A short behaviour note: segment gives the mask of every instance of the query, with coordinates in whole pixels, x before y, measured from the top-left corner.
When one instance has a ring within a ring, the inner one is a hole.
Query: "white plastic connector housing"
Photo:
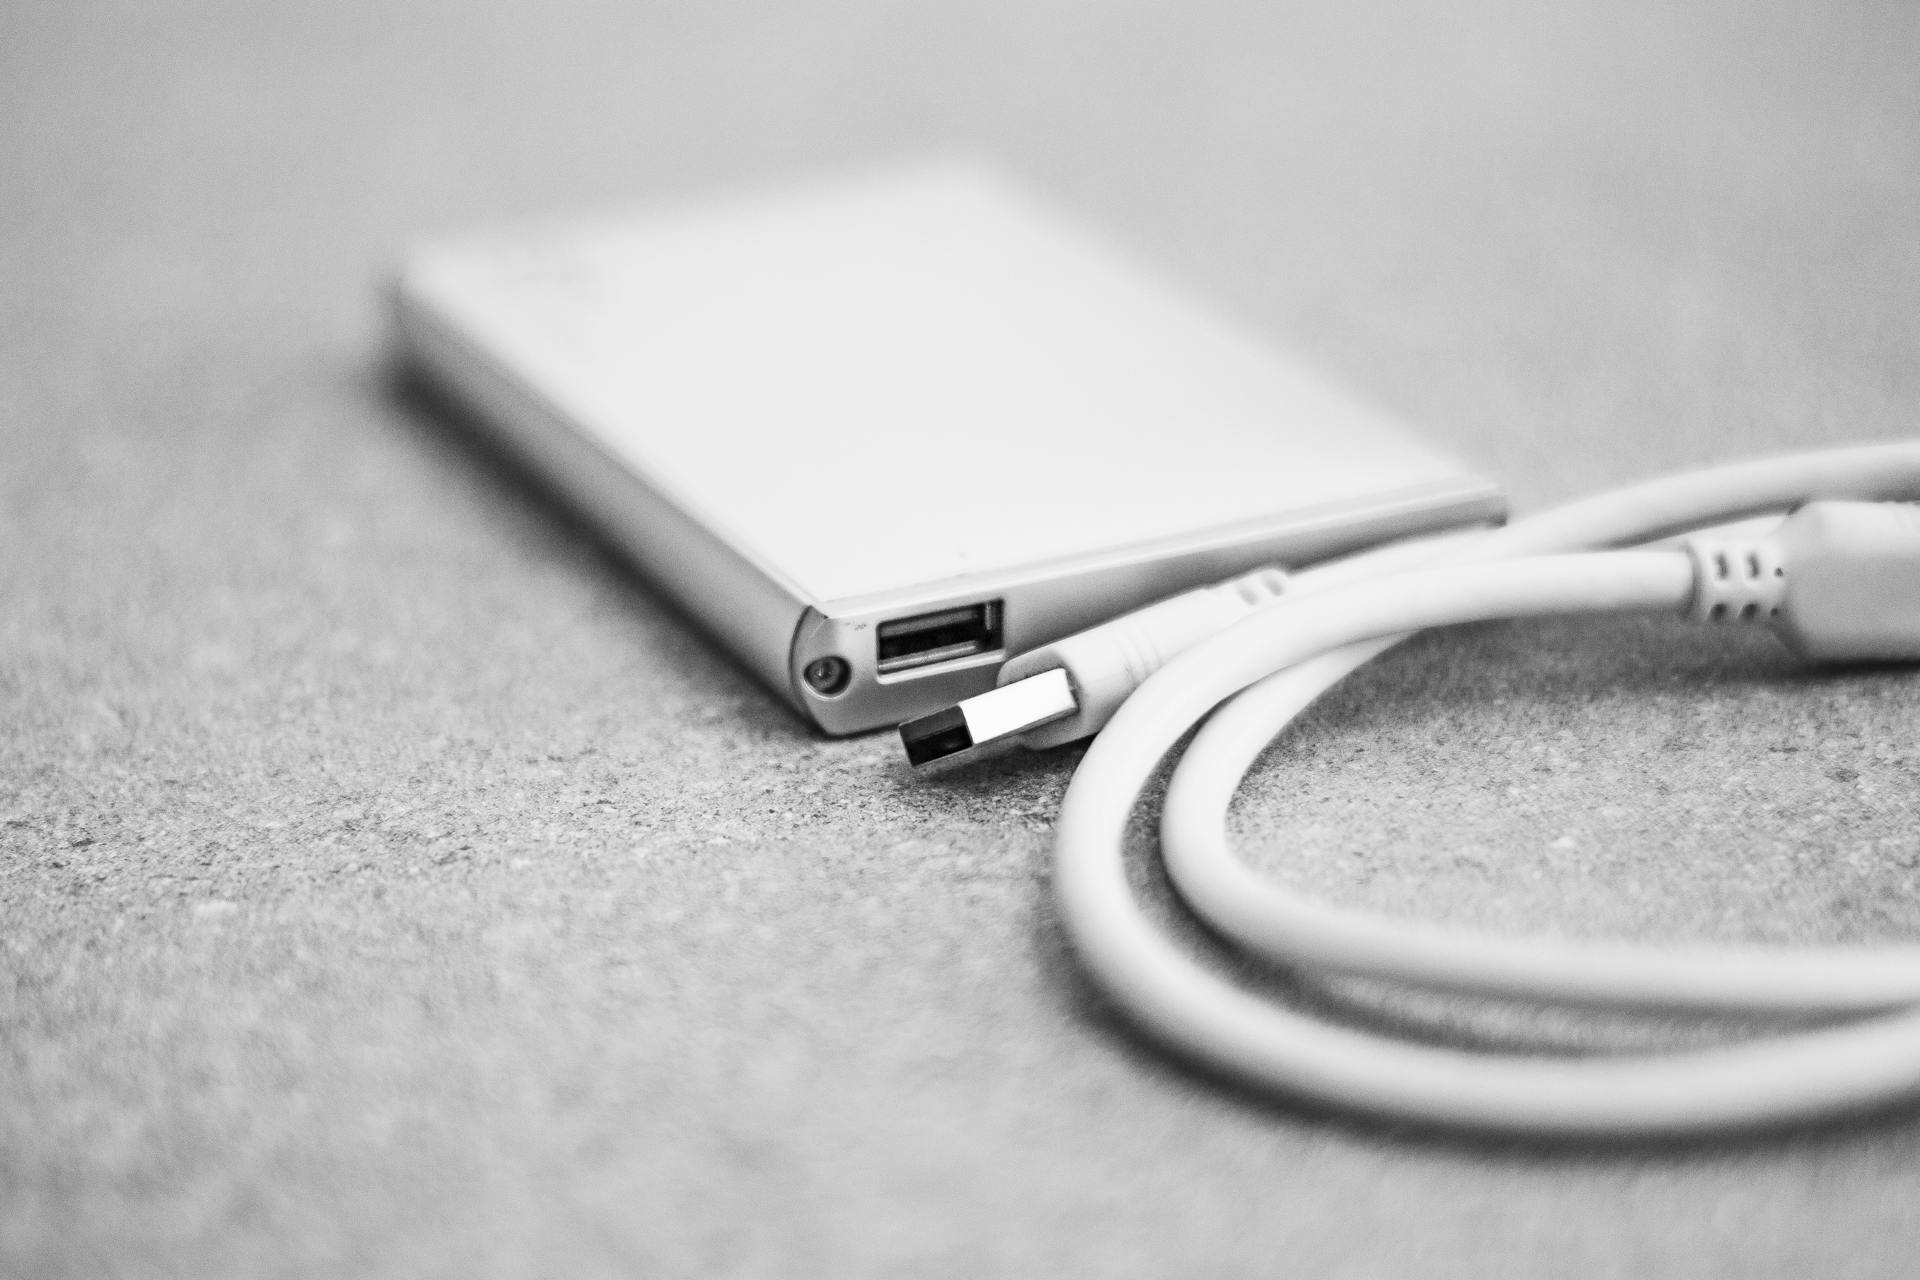
[[[1774,535],[1785,565],[1785,603],[1774,625],[1787,643],[1803,656],[1820,661],[1884,661],[1920,659],[1920,505],[1886,502],[1818,501],[1799,508]]]
[[[1286,591],[1287,575],[1283,570],[1270,567],[1175,596],[1016,657],[1003,665],[997,680],[1001,688],[1057,667],[1067,671],[1078,706],[1074,713],[1026,732],[1020,739],[1025,746],[1038,749],[1061,745],[1095,734],[1142,682],[1180,653],[1278,599]]]
[[[1771,535],[1748,538],[1702,537],[1690,540],[1685,547],[1694,566],[1695,588],[1687,613],[1695,622],[1778,622],[1785,604],[1788,581],[1782,548],[1777,537]]]

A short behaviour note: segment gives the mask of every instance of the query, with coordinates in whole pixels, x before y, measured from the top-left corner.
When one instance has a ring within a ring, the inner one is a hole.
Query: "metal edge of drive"
[[[544,395],[498,366],[418,293],[403,271],[392,285],[393,312],[404,361],[468,412],[483,434],[532,468],[561,502],[585,513],[644,579],[666,593],[736,657],[747,670],[803,717],[818,724],[813,708],[800,698],[789,665],[795,634],[812,601],[714,534],[708,526],[579,431]]]

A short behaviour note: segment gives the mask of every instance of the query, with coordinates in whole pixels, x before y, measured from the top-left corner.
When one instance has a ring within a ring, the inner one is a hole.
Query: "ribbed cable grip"
[[[1787,570],[1779,547],[1773,538],[1722,539],[1698,538],[1690,540],[1686,547],[1696,569],[1696,589],[1687,613],[1696,621],[1709,623],[1770,621],[1779,617],[1787,591]]]

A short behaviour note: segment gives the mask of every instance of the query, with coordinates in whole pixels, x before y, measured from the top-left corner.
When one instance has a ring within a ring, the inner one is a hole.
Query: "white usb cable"
[[[1099,732],[1064,797],[1056,835],[1055,888],[1074,951],[1115,1004],[1171,1049],[1259,1087],[1405,1120],[1506,1131],[1587,1134],[1687,1132],[1807,1119],[1920,1095],[1920,946],[1807,949],[1660,947],[1497,939],[1325,906],[1254,875],[1227,847],[1223,816],[1234,789],[1265,745],[1330,685],[1414,630],[1482,619],[1648,609],[1684,611],[1710,625],[1767,624],[1812,660],[1920,659],[1920,508],[1920,444],[1899,443],[1761,460],[1664,479],[1576,503],[1494,530],[1386,548],[1282,579],[1270,571],[1184,595],[1009,662],[998,690],[901,728],[910,753],[923,760],[1008,735],[1039,747]],[[1289,968],[1352,975],[1479,996],[1717,1014],[1849,1015],[1855,1022],[1727,1047],[1634,1057],[1518,1058],[1407,1043],[1325,1022],[1257,997],[1189,957],[1150,923],[1127,884],[1121,838],[1140,792],[1164,755],[1205,718],[1169,785],[1161,831],[1170,877],[1189,907],[1235,947]],[[1700,536],[1679,547],[1615,551],[1734,520],[1800,508],[1771,536]]]

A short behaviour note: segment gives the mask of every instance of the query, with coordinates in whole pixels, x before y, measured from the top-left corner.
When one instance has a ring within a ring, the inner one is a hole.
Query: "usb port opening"
[[[876,672],[885,675],[931,666],[996,651],[1002,648],[1002,600],[993,600],[879,623],[877,630]]]

